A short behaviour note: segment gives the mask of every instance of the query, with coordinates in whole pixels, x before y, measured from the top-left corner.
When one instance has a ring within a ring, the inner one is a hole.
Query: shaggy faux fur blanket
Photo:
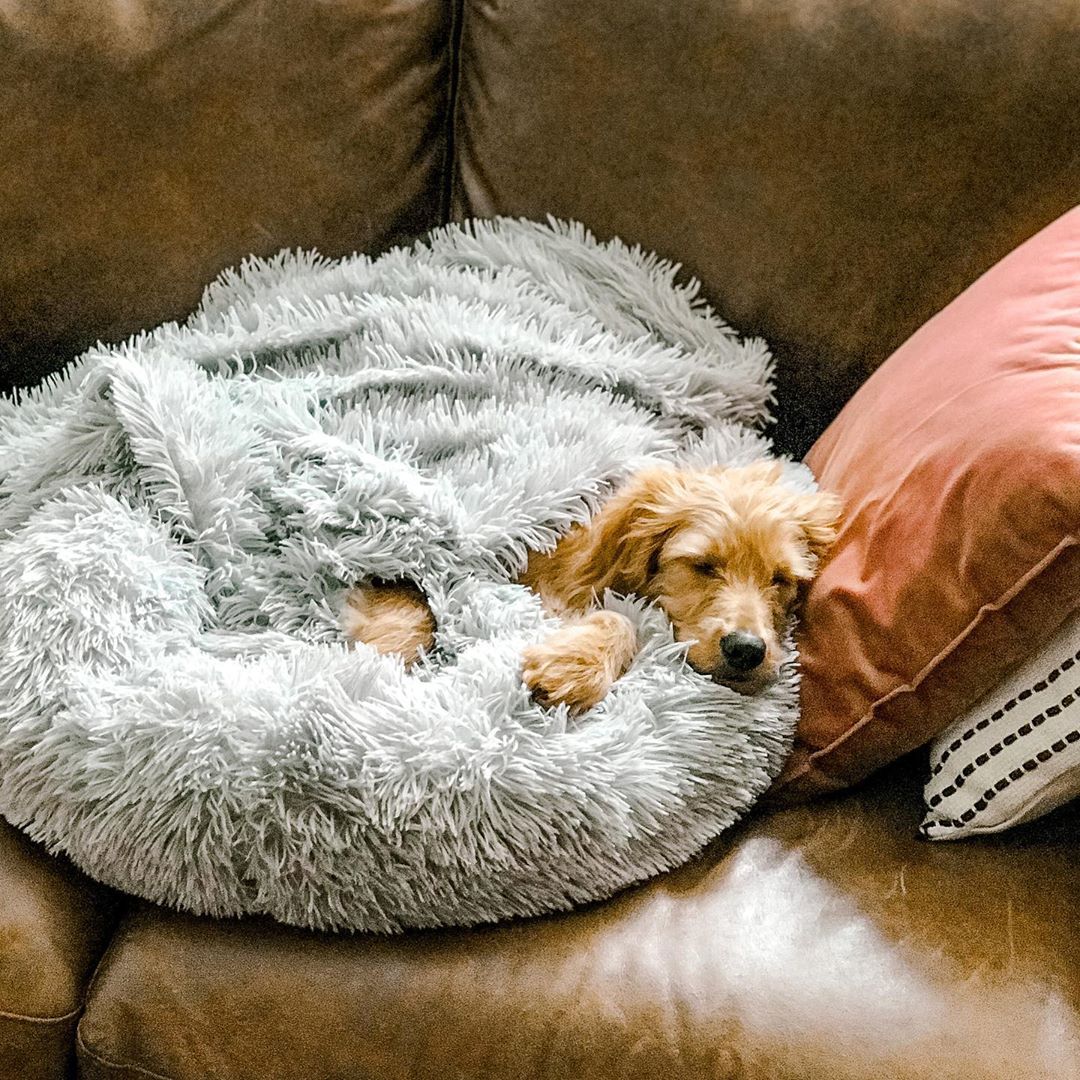
[[[747,699],[690,671],[663,615],[630,598],[605,598],[639,625],[642,653],[600,706],[581,718],[535,706],[520,682],[520,651],[554,625],[531,592],[512,583],[529,549],[549,546],[574,523],[584,521],[620,478],[654,460],[741,463],[770,452],[760,428],[770,399],[770,356],[762,342],[738,339],[663,262],[618,243],[598,244],[579,226],[499,220],[445,228],[409,249],[333,262],[303,252],[247,262],[209,286],[195,315],[112,348],[97,347],[45,385],[0,408],[0,813],[104,882],[159,902],[217,916],[259,912],[301,926],[389,931],[535,914],[598,898],[686,860],[749,807],[779,769],[793,732],[796,704],[794,665],[771,691]],[[412,579],[427,592],[439,624],[436,651],[417,669],[343,642],[338,619],[343,589],[363,577]],[[812,486],[801,467],[787,466],[790,483]]]

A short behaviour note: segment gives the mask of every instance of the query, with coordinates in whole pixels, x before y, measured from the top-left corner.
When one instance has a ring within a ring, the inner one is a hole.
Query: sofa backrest
[[[574,0],[203,0],[167,5],[148,0],[0,1],[0,366],[12,383],[31,382],[98,338],[113,339],[190,310],[207,279],[248,253],[314,245],[327,254],[380,249],[449,218],[502,213],[579,218],[601,236],[617,234],[682,262],[734,326],[766,337],[780,355],[781,446],[802,451],[866,375],[918,325],[1009,249],[1080,199],[1080,17],[1066,0],[1006,5],[987,0]]]
[[[448,104],[448,17],[443,0],[396,0],[392,3],[205,0],[163,3],[152,0],[0,0],[0,362],[13,381],[28,382],[100,337],[111,340],[191,311],[206,281],[250,252],[269,254],[284,246],[314,246],[335,255],[407,238],[438,222],[444,150],[443,120]]]

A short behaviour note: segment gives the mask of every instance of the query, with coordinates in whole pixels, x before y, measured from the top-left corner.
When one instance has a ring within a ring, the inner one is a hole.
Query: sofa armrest
[[[68,1075],[73,1058],[75,1029],[93,969],[106,947],[119,912],[115,894],[88,879],[66,861],[51,857],[4,821],[0,820],[0,1080],[50,1080]]]

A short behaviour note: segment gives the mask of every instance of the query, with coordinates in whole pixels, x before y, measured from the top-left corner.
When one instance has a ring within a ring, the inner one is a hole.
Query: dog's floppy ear
[[[799,496],[796,503],[796,514],[811,554],[819,563],[837,539],[839,522],[841,517],[842,505],[839,497],[831,493],[819,491]]]
[[[681,508],[685,507],[687,493],[676,469],[650,468],[635,474],[602,508],[580,535],[568,560],[560,569],[564,578],[565,594],[573,604],[587,603],[593,592],[602,597],[605,588],[625,593],[643,593],[655,569],[660,550],[671,531],[677,525]]]

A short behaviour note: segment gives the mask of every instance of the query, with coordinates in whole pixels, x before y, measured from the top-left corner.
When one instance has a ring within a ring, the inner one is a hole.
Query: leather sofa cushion
[[[983,270],[1074,203],[1080,186],[1080,112],[1073,104],[1080,73],[1080,29],[1073,4],[1058,0],[1042,4],[941,3],[937,0],[756,0],[750,2],[623,0],[536,1],[514,4],[464,0],[456,138],[458,165],[453,213],[576,217],[604,237],[617,234],[683,262],[737,330],[763,335],[779,353],[780,447],[801,455],[871,370]]]
[[[271,254],[284,246],[316,247],[329,255],[376,249],[419,232],[441,220],[448,96],[448,6],[441,0],[401,0],[392,4],[310,3],[305,0],[199,0],[165,4],[150,0],[81,0],[77,3],[41,4],[0,0],[0,235],[0,378],[28,383],[100,338],[113,340],[191,311],[206,281],[250,253]]]
[[[73,1036],[88,982],[115,922],[113,894],[85,878],[64,861],[50,858],[4,821],[0,823],[0,1080],[53,1080],[66,1074],[73,1056]]]
[[[142,906],[125,920],[100,971],[80,1029],[80,1064],[85,1080],[150,1075],[178,1080],[329,1080],[341,1077],[482,1080],[518,1079],[764,1077],[780,1080],[864,1080],[869,1076],[953,1080],[1064,1080],[1080,1070],[1080,939],[1073,928],[1080,894],[1079,808],[1067,809],[1041,822],[1038,830],[946,849],[915,839],[920,810],[919,772],[906,763],[839,799],[762,814],[680,871],[577,913],[468,932],[425,932],[393,938],[316,935],[259,921],[208,921]]]
[[[860,389],[806,457],[823,487],[840,495],[845,508],[838,541],[808,595],[800,630],[802,712],[796,754],[786,767],[781,794],[805,793],[849,783],[934,737],[1046,639],[1080,603],[1080,276],[1080,206],[1013,251],[917,332]]]

